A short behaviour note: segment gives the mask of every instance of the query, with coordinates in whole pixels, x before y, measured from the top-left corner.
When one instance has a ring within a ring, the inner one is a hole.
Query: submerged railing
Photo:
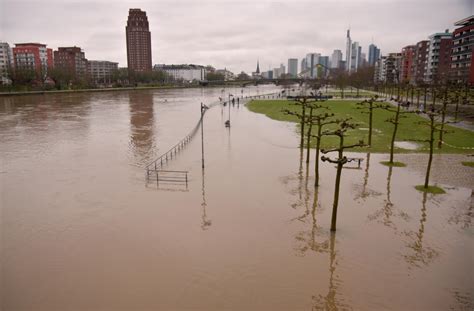
[[[168,162],[177,157],[178,153],[184,149],[192,140],[198,130],[200,126],[206,111],[211,108],[216,106],[220,104],[226,104],[226,101],[216,101],[207,106],[201,106],[201,115],[197,123],[190,132],[182,139],[163,154],[145,166],[147,182],[148,182],[153,174],[153,178],[158,175],[158,171],[162,171],[163,168]],[[247,99],[263,98],[272,96],[272,99],[277,93],[270,93],[266,94],[262,94],[258,95],[247,96],[243,97]],[[186,184],[187,182],[187,173],[186,175]],[[230,103],[230,99],[228,102]]]

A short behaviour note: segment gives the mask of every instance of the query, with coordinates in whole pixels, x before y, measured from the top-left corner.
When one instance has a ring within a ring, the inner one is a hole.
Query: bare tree
[[[334,198],[332,215],[331,222],[331,231],[336,231],[337,210],[338,206],[339,196],[339,192],[341,175],[343,166],[348,162],[348,158],[344,154],[344,150],[346,149],[366,146],[362,140],[359,143],[351,145],[344,145],[344,138],[348,129],[356,129],[356,124],[350,123],[348,119],[342,120],[339,124],[339,128],[333,131],[325,131],[322,135],[334,135],[339,137],[339,146],[335,148],[329,149],[324,149],[320,151],[324,154],[332,152],[338,152],[338,157],[334,159],[324,156],[321,157],[322,162],[326,161],[337,164],[337,168],[335,186]]]
[[[406,118],[405,114],[409,113],[413,113],[413,111],[401,111],[401,105],[399,102],[395,110],[394,107],[390,105],[386,105],[382,107],[384,109],[391,112],[394,112],[395,114],[394,116],[386,120],[386,122],[390,122],[394,125],[392,135],[390,149],[390,158],[388,164],[393,166],[394,162],[393,160],[394,156],[394,147],[399,124],[400,122],[400,118]]]
[[[429,142],[429,155],[426,173],[425,178],[425,182],[423,186],[424,190],[427,190],[429,187],[429,181],[433,155],[435,137],[435,133],[441,131],[448,132],[441,128],[443,127],[441,123],[436,120],[439,118],[439,113],[435,112],[426,112],[428,119],[427,121],[420,121],[419,123],[430,127],[430,135],[429,139],[420,141]]]
[[[315,187],[319,187],[319,157],[322,137],[323,137],[322,131],[324,126],[331,124],[338,123],[341,121],[333,119],[328,119],[334,116],[334,114],[332,113],[325,113],[319,115],[313,116],[312,121],[317,127],[317,133],[316,135],[312,135],[312,137],[316,138],[316,145],[315,150],[316,148],[315,163]]]
[[[383,105],[379,104],[376,103],[377,99],[378,99],[378,95],[374,95],[371,99],[362,101],[362,102],[355,104],[358,106],[357,109],[363,109],[362,113],[368,113],[369,115],[369,128],[368,145],[371,146],[372,142],[373,122],[373,113],[375,109],[379,109],[384,107]]]

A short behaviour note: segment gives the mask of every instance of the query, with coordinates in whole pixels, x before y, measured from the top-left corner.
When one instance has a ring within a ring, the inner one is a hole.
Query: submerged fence
[[[173,159],[177,157],[178,153],[184,149],[192,140],[196,134],[201,124],[205,114],[207,110],[218,105],[222,104],[231,103],[229,98],[228,102],[224,101],[217,101],[212,103],[207,106],[202,106],[204,107],[201,111],[201,115],[198,121],[191,131],[182,139],[167,151],[151,162],[145,166],[146,174],[147,181],[150,180],[151,176],[156,177],[166,164]],[[274,98],[278,93],[270,93],[266,94],[263,94],[248,96],[243,97],[246,99],[269,98],[271,97]],[[186,181],[187,183],[187,176]]]

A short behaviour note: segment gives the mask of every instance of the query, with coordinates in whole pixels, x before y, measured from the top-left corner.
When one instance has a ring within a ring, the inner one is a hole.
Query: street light
[[[231,106],[230,102],[230,98],[234,96],[233,95],[229,93],[228,96],[228,104],[229,108],[228,119],[225,123],[226,128],[227,127],[230,127],[230,106]]]

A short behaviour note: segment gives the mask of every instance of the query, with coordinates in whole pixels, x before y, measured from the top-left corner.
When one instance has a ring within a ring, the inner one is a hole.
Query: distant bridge
[[[239,85],[243,87],[250,85],[273,84],[277,85],[294,84],[298,84],[302,85],[304,82],[313,81],[313,79],[301,78],[279,78],[275,79],[260,79],[238,80],[215,80],[209,81],[205,80],[198,83],[203,86],[222,85]]]

